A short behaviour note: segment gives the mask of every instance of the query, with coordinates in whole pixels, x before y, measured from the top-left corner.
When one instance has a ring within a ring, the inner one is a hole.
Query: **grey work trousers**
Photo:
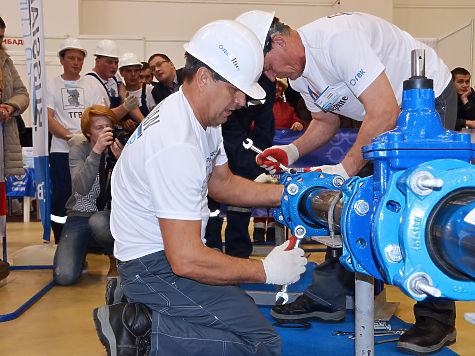
[[[119,262],[118,269],[121,279],[121,285],[129,301],[145,304],[153,310],[151,346],[150,355],[165,355],[183,356],[201,355],[225,356],[244,355],[281,355],[281,340],[279,335],[247,294],[239,286],[219,286],[203,284],[174,274],[166,258],[164,250],[125,262]]]

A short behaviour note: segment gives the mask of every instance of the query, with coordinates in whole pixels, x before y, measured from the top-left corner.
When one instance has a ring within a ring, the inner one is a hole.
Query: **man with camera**
[[[81,120],[81,129],[87,140],[70,148],[69,161],[72,185],[72,194],[66,203],[67,217],[55,255],[53,275],[56,283],[60,285],[70,285],[76,283],[79,278],[84,267],[85,257],[90,246],[104,249],[105,254],[109,256],[110,266],[108,277],[117,277],[116,262],[113,256],[113,248],[114,242],[109,227],[110,206],[110,175],[114,164],[121,154],[123,146],[118,139],[113,137],[112,128],[119,123],[113,111],[105,106],[95,105],[84,110]]]

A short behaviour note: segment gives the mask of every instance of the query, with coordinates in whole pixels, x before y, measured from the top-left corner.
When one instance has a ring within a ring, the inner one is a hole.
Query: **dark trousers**
[[[251,214],[251,209],[232,207],[228,206],[226,215],[227,219],[227,224],[225,232],[226,254],[236,257],[247,258],[252,254],[252,244],[249,233],[249,225]]]
[[[69,167],[68,153],[62,153],[54,152],[49,155],[51,186],[51,214],[61,218],[66,217],[66,210],[65,205],[72,193],[70,172]],[[64,224],[52,220],[51,224],[56,244],[59,243],[62,230]]]
[[[220,286],[203,284],[187,278],[183,278],[174,274],[166,258],[164,250],[125,262],[119,262],[118,269],[121,279],[121,285],[129,302],[137,302],[145,304],[153,310],[151,345],[150,355],[167,355],[186,356],[219,355],[223,356],[246,355],[266,356],[281,354],[281,339],[270,323],[259,310],[253,300],[238,286]]]
[[[228,206],[226,214],[227,222],[225,233],[225,253],[231,256],[243,258],[248,258],[252,252],[252,244],[250,239],[248,227],[249,225],[252,209]],[[211,213],[205,232],[206,246],[217,249],[222,250],[222,241],[221,232],[223,221],[222,217],[216,216],[212,213],[220,209],[220,204],[212,199],[208,197],[208,207]]]
[[[205,236],[206,242],[206,246],[212,248],[222,251],[222,238],[221,234],[223,219],[220,215],[220,204],[208,196],[208,207],[210,211],[210,216],[206,228]]]

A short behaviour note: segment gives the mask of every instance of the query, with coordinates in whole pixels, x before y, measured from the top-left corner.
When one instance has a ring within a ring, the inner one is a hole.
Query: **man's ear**
[[[277,34],[279,35],[275,35],[272,39],[272,48],[281,47],[281,48],[285,48],[286,46],[286,41],[284,37],[284,36]]]
[[[205,67],[201,67],[197,70],[196,77],[197,83],[199,87],[199,88],[203,88],[208,85],[210,78],[210,71]]]

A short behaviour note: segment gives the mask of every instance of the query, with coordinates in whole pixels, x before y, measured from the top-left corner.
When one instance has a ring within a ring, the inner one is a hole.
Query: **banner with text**
[[[43,4],[42,0],[19,0],[24,41],[28,78],[29,76],[31,105],[32,109],[32,129],[34,152],[34,165],[37,188],[38,199],[43,227],[43,239],[49,242],[51,223],[50,213],[51,205],[49,171],[48,144],[48,123],[46,99],[46,72],[44,54]]]

